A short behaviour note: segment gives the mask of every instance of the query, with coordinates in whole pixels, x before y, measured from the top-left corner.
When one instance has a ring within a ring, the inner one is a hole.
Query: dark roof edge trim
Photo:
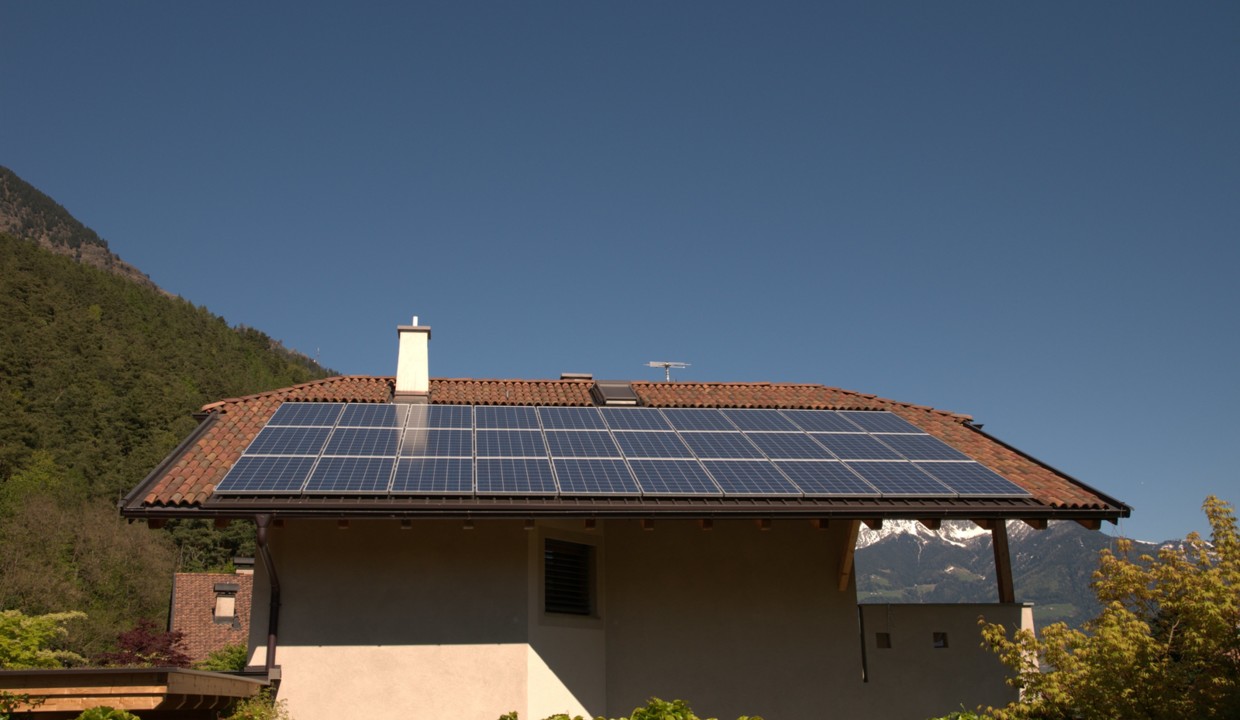
[[[132,490],[117,503],[123,515],[126,509],[142,506],[141,498],[145,496],[148,487],[157,482],[176,461],[186,453],[217,420],[219,416],[218,412],[210,412],[188,436],[167,456]]]
[[[1062,477],[1085,490],[1092,493],[1107,503],[1119,510],[1119,517],[1126,518],[1131,515],[1131,507],[1083,482],[1071,475],[1027,453],[984,431],[974,424],[967,422],[963,425],[993,442]]]

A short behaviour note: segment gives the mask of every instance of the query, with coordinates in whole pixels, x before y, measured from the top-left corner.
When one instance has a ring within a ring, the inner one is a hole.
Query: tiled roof
[[[971,417],[841,389],[811,384],[634,382],[632,386],[643,405],[654,407],[718,407],[892,411],[1022,486],[1047,508],[1105,511],[1126,515],[1128,508],[992,438],[967,423]],[[199,508],[281,403],[287,401],[354,402],[388,402],[392,397],[394,378],[349,376],[337,377],[255,395],[216,402],[203,407],[208,417],[201,427],[138,487],[124,503],[126,510]],[[431,379],[431,402],[437,404],[511,405],[592,405],[591,380],[515,380]]]
[[[253,575],[220,573],[176,573],[174,577],[173,598],[171,613],[171,629],[182,633],[187,655],[195,662],[204,660],[212,653],[232,644],[248,644]],[[216,597],[215,584],[234,584],[238,586],[235,605],[235,623],[217,622],[214,616]]]

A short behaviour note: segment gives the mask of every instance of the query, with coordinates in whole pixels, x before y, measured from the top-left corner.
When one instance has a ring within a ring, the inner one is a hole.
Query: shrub
[[[634,709],[630,717],[618,720],[701,720],[684,700],[675,700],[668,702],[656,697],[652,697],[646,706]],[[581,716],[571,717],[566,714],[559,714],[548,717],[544,720],[584,720]],[[501,716],[498,720],[519,720],[517,712],[510,712]],[[763,720],[758,716],[743,716],[737,720]],[[594,720],[607,720],[600,716]]]
[[[248,661],[248,650],[246,645],[242,643],[228,645],[210,654],[207,659],[194,665],[195,669],[216,672],[240,672],[244,670]]]
[[[226,716],[223,720],[292,720],[284,701],[275,701],[272,696],[270,688],[266,688],[256,695],[241,701],[234,706],[230,715]]]
[[[141,720],[138,716],[123,710],[113,708],[104,706],[84,710],[75,720]]]

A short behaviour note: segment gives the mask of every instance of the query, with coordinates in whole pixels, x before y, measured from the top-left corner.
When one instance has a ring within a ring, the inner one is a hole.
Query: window
[[[593,573],[593,546],[553,539],[546,539],[544,547],[544,612],[590,616],[594,611],[592,587]]]
[[[240,585],[232,583],[218,583],[214,585],[215,596],[213,619],[216,623],[237,625],[239,621],[236,615],[236,598]]]

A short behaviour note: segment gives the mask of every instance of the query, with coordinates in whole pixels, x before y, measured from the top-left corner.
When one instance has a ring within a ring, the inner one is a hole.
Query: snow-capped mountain
[[[914,520],[886,521],[877,532],[864,526],[859,531],[855,561],[860,602],[995,602],[997,598],[993,552],[990,533],[967,521],[944,521],[939,530],[930,530]],[[1008,533],[1017,601],[1034,603],[1035,619],[1039,626],[1061,620],[1075,626],[1097,613],[1098,607],[1090,587],[1100,549],[1114,546],[1115,538],[1098,531],[1087,530],[1073,522],[1052,522],[1046,530],[1037,530],[1020,521],[1008,522]],[[1159,545],[1137,542],[1137,552],[1155,553]]]

